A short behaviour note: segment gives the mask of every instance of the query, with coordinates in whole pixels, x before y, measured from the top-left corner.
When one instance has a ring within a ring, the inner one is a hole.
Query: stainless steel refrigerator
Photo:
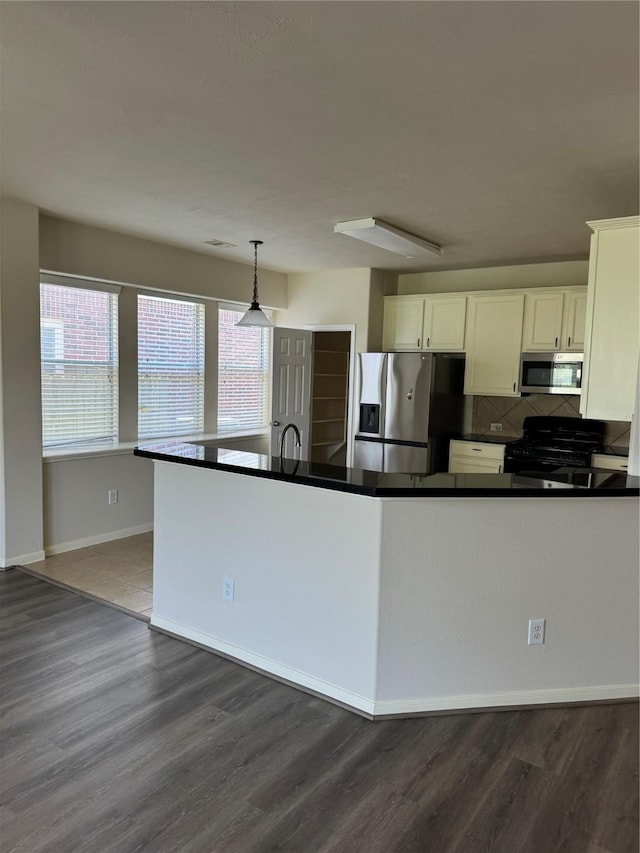
[[[464,379],[464,355],[456,353],[359,353],[358,358],[359,406],[357,410],[354,440],[354,467],[383,472],[426,474],[447,471],[449,439],[462,435],[464,407],[463,385]]]

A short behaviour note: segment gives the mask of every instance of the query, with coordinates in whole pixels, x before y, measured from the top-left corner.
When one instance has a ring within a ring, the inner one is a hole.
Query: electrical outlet
[[[498,432],[502,431],[502,423],[491,423],[490,426],[490,431],[498,431]]]
[[[545,641],[545,625],[546,619],[542,618],[534,619],[529,620],[528,635],[528,644],[543,644]]]
[[[118,504],[118,489],[112,489],[108,491],[108,505]]]
[[[229,578],[223,578],[222,583],[222,598],[226,601],[233,602],[234,598],[234,580]]]

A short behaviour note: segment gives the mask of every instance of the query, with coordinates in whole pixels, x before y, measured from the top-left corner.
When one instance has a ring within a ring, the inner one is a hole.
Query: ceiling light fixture
[[[371,217],[350,221],[338,222],[334,227],[334,233],[340,233],[350,236],[392,252],[408,257],[425,254],[443,255],[443,250],[441,246],[405,231],[381,220]]]
[[[258,240],[248,241],[254,245],[254,271],[253,296],[251,304],[249,308],[243,316],[235,325],[238,326],[252,326],[269,327],[273,325],[263,312],[260,307],[258,300],[257,260],[258,245],[262,245],[264,241]]]

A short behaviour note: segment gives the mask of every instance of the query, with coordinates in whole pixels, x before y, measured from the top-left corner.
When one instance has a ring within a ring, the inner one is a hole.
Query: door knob
[[[280,425],[280,422],[276,420],[272,422],[272,426],[277,427]]]

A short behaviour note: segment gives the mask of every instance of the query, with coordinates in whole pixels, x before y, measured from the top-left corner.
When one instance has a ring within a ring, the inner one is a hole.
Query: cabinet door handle
[[[473,452],[482,452],[482,448],[471,448]]]
[[[568,347],[572,346],[571,345],[571,336],[569,336],[568,339]]]
[[[420,337],[418,337],[417,342],[417,346],[419,349],[420,345],[420,341],[421,341]]]
[[[555,346],[557,349],[558,343],[558,337],[556,337],[555,340]]]
[[[430,337],[428,337],[427,340],[427,347],[431,346],[430,345]]]
[[[513,390],[515,393],[516,389],[516,384],[514,381],[513,386]]]
[[[502,469],[503,468],[502,464],[499,464],[498,469],[498,473],[502,473],[503,472]]]

